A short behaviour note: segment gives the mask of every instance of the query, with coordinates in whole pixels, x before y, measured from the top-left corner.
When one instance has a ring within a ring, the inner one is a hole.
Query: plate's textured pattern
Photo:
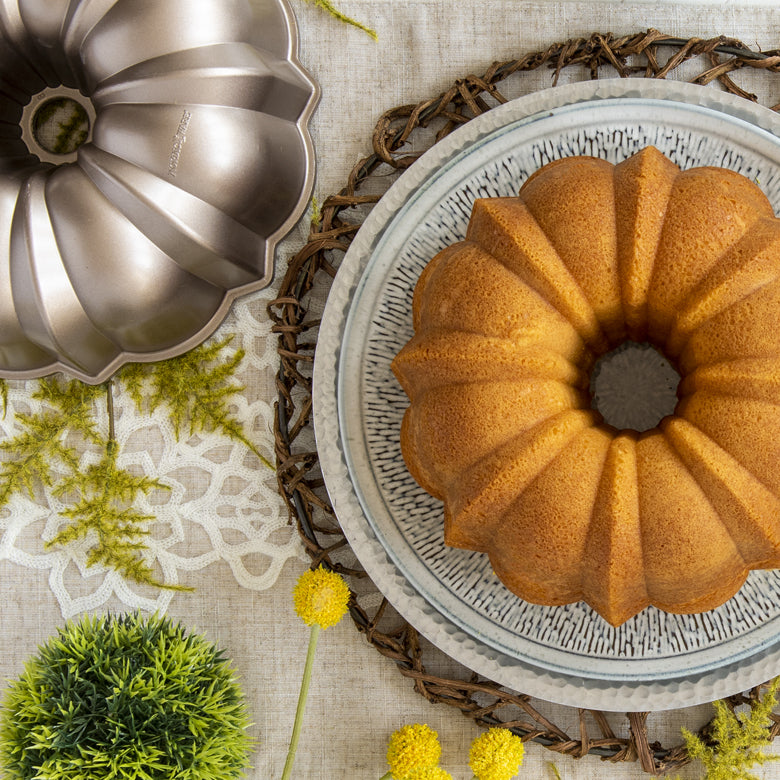
[[[0,215],[0,375],[15,378],[39,377],[61,369],[87,382],[100,383],[124,362],[168,358],[198,344],[220,324],[236,296],[266,286],[272,280],[274,247],[305,209],[313,178],[313,154],[307,126],[319,89],[298,63],[296,32],[286,0],[260,0],[252,7],[247,0],[115,0],[111,2],[19,0],[1,5],[0,32],[5,45],[2,65]],[[39,113],[64,96],[82,103],[94,120],[77,151],[63,155],[46,147],[33,129]]]
[[[342,523],[369,574],[402,611],[414,613],[416,625],[460,661],[469,646],[467,665],[484,671],[485,658],[499,659],[499,680],[506,682],[531,664],[538,672],[531,686],[554,687],[536,694],[562,702],[569,684],[590,686],[597,705],[608,709],[628,707],[625,696],[642,695],[642,708],[656,706],[644,698],[660,690],[680,693],[668,707],[712,698],[721,683],[738,689],[753,670],[755,683],[764,677],[756,668],[772,651],[778,628],[780,579],[775,573],[755,572],[739,595],[717,610],[700,616],[676,616],[649,609],[616,630],[582,604],[553,609],[522,603],[497,581],[485,556],[443,546],[440,505],[419,489],[405,470],[397,443],[400,421],[408,402],[389,371],[389,361],[411,335],[410,304],[414,282],[427,261],[442,247],[463,236],[474,197],[514,193],[529,173],[547,161],[569,154],[594,154],[615,162],[648,144],[656,145],[684,168],[707,163],[731,168],[756,179],[777,208],[780,203],[779,141],[755,125],[777,121],[764,110],[750,108],[745,117],[740,102],[716,97],[725,115],[693,105],[649,103],[646,97],[702,101],[701,90],[658,85],[624,88],[623,98],[642,90],[641,99],[574,105],[585,94],[602,99],[621,95],[620,85],[562,88],[538,113],[521,101],[458,137],[403,177],[371,215],[345,261],[330,298],[317,352],[315,421],[328,488]],[[339,442],[329,443],[334,431],[322,436],[323,398],[335,370],[338,375]],[[333,355],[326,357],[330,327],[345,338]],[[617,703],[602,700],[617,685],[623,698]],[[508,683],[529,691],[528,678]],[[338,476],[332,470],[331,459],[341,462]],[[582,691],[568,703],[583,704]],[[537,675],[541,666],[550,674]]]

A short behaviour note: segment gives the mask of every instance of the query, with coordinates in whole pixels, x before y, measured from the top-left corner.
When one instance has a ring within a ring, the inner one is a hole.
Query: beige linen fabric
[[[652,27],[679,37],[729,35],[764,49],[780,47],[780,6],[744,2],[716,3],[545,2],[518,0],[337,0],[339,8],[377,30],[378,43],[302,0],[291,0],[300,26],[301,59],[323,88],[322,100],[311,125],[319,162],[315,193],[321,198],[341,187],[354,163],[369,152],[368,139],[378,116],[388,108],[439,94],[458,76],[483,72],[494,59],[511,59],[559,40],[599,31],[625,35]],[[458,780],[471,778],[467,765],[468,745],[478,732],[459,712],[426,703],[393,666],[366,644],[348,620],[322,633],[302,739],[293,776],[310,780],[373,780],[384,775],[386,743],[391,732],[406,722],[426,722],[440,733],[443,746],[442,764]],[[258,746],[249,780],[269,780],[280,777],[291,729],[309,632],[292,612],[291,588],[304,567],[303,558],[286,563],[274,587],[259,592],[241,588],[226,563],[217,563],[191,575],[187,583],[197,588],[193,594],[176,594],[167,613],[220,644],[233,659],[249,698]],[[25,660],[63,621],[44,572],[0,561],[2,628],[0,632],[0,677],[17,677]],[[530,744],[520,778],[552,778],[547,762],[554,761],[565,780],[586,780],[645,777],[635,765],[609,765],[590,757],[577,762]],[[695,727],[710,717],[707,706],[651,716],[650,740],[674,741],[682,723]],[[780,103],[780,81],[776,77],[767,90],[756,73],[741,81],[769,103]],[[280,248],[276,285],[284,272],[285,260],[305,239],[305,219]],[[541,704],[540,709],[577,738],[576,717],[572,710]],[[550,86],[551,73],[544,69],[522,81],[525,92]],[[252,380],[270,394],[274,385],[270,373]],[[763,776],[780,778],[780,767],[768,766]],[[698,771],[687,770],[682,777],[698,777]]]

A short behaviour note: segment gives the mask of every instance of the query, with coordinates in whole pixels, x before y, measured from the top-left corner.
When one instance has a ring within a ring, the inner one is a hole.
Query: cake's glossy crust
[[[498,576],[516,594],[538,604],[561,604],[583,599],[616,626],[650,604],[672,612],[700,612],[720,605],[737,591],[751,568],[780,567],[780,327],[780,225],[760,187],[738,174],[717,168],[698,168],[683,172],[650,146],[616,166],[585,156],[556,161],[534,173],[515,197],[476,201],[466,239],[436,255],[422,274],[413,298],[415,336],[394,360],[392,368],[412,402],[403,424],[401,447],[411,473],[426,490],[444,501],[446,543],[487,552]],[[594,358],[628,338],[650,340],[678,367],[682,375],[677,410],[654,430],[641,433],[611,429],[591,409],[585,386]]]

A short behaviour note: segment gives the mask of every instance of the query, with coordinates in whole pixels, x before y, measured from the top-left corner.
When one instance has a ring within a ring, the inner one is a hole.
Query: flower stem
[[[388,772],[379,780],[393,780],[393,777],[392,772]]]
[[[287,757],[281,780],[289,780],[291,773],[299,740],[307,697],[312,674],[313,662],[320,630],[319,624],[315,623],[311,627],[309,643],[300,692],[296,712],[293,730]]]

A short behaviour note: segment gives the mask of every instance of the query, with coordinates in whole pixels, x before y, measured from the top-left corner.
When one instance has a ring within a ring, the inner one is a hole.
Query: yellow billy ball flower
[[[293,591],[295,611],[307,625],[318,625],[324,630],[338,623],[347,612],[350,593],[348,586],[339,574],[321,566],[315,570],[308,570],[301,575]]]
[[[469,766],[478,780],[511,780],[517,773],[523,760],[524,746],[520,738],[507,729],[503,728],[491,728],[476,738],[472,744],[469,756]]]
[[[408,776],[408,780],[452,780],[452,775],[442,768],[438,766],[426,767],[415,771],[410,775]]]
[[[394,780],[415,780],[422,770],[437,768],[441,753],[441,747],[439,743],[437,733],[425,724],[413,724],[404,726],[393,733],[388,744],[387,759]],[[427,780],[428,776],[420,775],[421,780]]]

